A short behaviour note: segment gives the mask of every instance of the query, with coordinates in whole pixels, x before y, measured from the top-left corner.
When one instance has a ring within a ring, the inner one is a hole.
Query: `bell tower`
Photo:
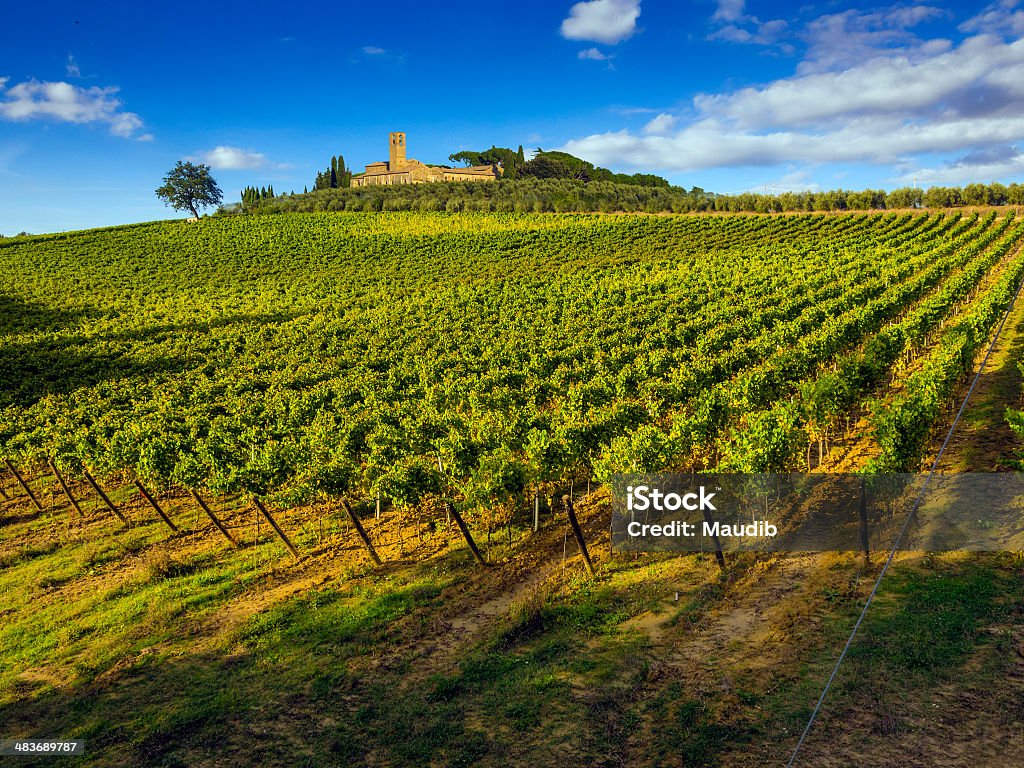
[[[406,164],[406,137],[404,132],[391,132],[390,137],[389,170],[393,172],[404,168]]]

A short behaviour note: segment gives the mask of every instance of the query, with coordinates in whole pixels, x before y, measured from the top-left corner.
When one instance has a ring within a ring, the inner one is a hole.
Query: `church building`
[[[499,165],[488,165],[459,168],[445,168],[427,165],[417,160],[406,158],[406,137],[404,132],[393,132],[389,135],[390,141],[389,162],[382,161],[368,164],[364,173],[352,177],[351,184],[354,187],[449,181],[487,181],[499,179],[502,171]]]

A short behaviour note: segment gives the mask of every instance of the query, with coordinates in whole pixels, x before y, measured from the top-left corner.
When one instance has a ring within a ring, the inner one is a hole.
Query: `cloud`
[[[959,185],[972,182],[986,182],[997,179],[1024,176],[1024,154],[1019,147],[1006,145],[968,153],[952,161],[936,167],[906,167],[900,178],[901,182],[907,184],[914,182],[923,186],[942,185]]]
[[[793,53],[794,49],[791,44],[782,40],[783,36],[788,32],[789,23],[784,20],[778,19],[763,22],[757,17],[745,13],[745,0],[718,0],[716,10],[711,19],[713,25],[718,25],[716,29],[708,35],[707,40],[719,40],[739,44],[749,44],[770,47],[778,46],[779,50],[787,55]]]
[[[780,178],[767,184],[767,186],[775,193],[790,192],[816,191],[822,187],[813,179],[807,170],[798,170],[786,174]]]
[[[786,32],[789,24],[784,20],[774,20],[762,23],[755,18],[751,20],[753,25],[748,29],[733,24],[729,24],[715,31],[708,36],[708,40],[719,40],[741,44],[753,44],[765,46],[779,45],[783,52],[789,54],[794,50],[792,44],[781,42],[782,37]]]
[[[941,119],[957,112],[969,112],[973,115],[1007,110],[1024,112],[1024,70],[1024,41],[1006,44],[989,37],[968,38],[959,48],[916,62],[902,55],[870,58],[862,64],[837,72],[817,72],[779,80],[760,88],[746,88],[729,94],[697,97],[694,102],[701,111],[752,128],[804,125],[824,120],[870,115],[900,115]]]
[[[712,21],[733,22],[739,20],[745,17],[745,0],[717,0],[716,10],[712,17]]]
[[[775,48],[786,56],[795,53],[797,43],[804,43],[806,53],[800,67],[803,72],[822,71],[855,65],[881,53],[901,51],[908,55],[933,53],[939,48],[949,48],[950,42],[942,40],[923,41],[910,30],[922,24],[948,16],[947,11],[928,5],[906,6],[871,12],[852,9],[815,18],[796,30],[784,19],[761,21],[758,17],[745,13],[745,3],[741,0],[719,0],[716,10],[711,17],[713,31],[707,36],[708,40]]]
[[[677,121],[676,117],[667,113],[661,113],[647,123],[644,127],[644,133],[651,135],[663,135],[669,133],[675,126]]]
[[[809,22],[799,36],[807,45],[805,59],[800,66],[800,72],[833,70],[857,65],[872,57],[899,55],[912,59],[924,58],[951,47],[950,41],[941,39],[923,40],[911,31],[915,26],[947,16],[946,11],[930,6],[913,6],[869,13],[851,9],[839,13],[822,16]]]
[[[986,33],[1007,34],[1017,36],[1024,35],[1024,11],[1015,9],[1019,4],[1018,0],[1002,0],[1002,2],[993,3],[988,6],[979,14],[967,20],[958,27],[960,31],[968,33]]]
[[[664,109],[651,107],[617,106],[613,106],[608,108],[610,112],[627,117],[637,115],[654,114],[659,113],[664,111]]]
[[[73,55],[69,54],[67,58],[66,69],[66,76],[74,78],[81,78],[81,71]]]
[[[614,57],[614,55],[606,55],[596,48],[591,48],[579,51],[577,59],[584,60],[607,61]]]
[[[200,159],[214,169],[225,170],[247,170],[261,168],[270,164],[263,153],[225,145],[220,145],[212,149],[200,154]]]
[[[808,132],[785,130],[762,134],[739,131],[710,119],[687,127],[673,136],[635,136],[625,130],[591,136],[568,142],[563,150],[601,165],[627,165],[635,167],[679,171],[689,171],[725,167],[759,167],[796,163],[903,163],[909,155],[957,151],[967,147],[1004,142],[1024,137],[1024,118],[1012,121],[959,120],[933,126],[903,125],[898,121],[858,120],[843,128],[824,132]]]
[[[759,194],[765,193],[774,194],[781,194],[787,192],[797,192],[816,191],[822,188],[820,184],[814,180],[809,171],[805,169],[800,169],[785,174],[779,178],[759,182],[742,189],[727,193],[732,194],[752,193]]]
[[[134,132],[141,128],[143,124],[140,118],[136,114],[126,112],[117,114],[111,121],[110,132],[114,135],[127,138],[132,136]]]
[[[858,64],[839,71],[800,72],[758,87],[695,97],[687,123],[666,128],[660,114],[638,135],[626,129],[587,136],[566,143],[564,150],[600,165],[683,171],[728,167],[754,167],[824,163],[917,164],[920,155],[957,153],[967,158],[956,173],[992,173],[999,168],[1017,167],[1018,159],[979,163],[979,152],[1024,141],[1024,39],[1008,42],[989,34],[965,39],[958,47],[920,45],[913,56],[903,51],[876,51]],[[955,169],[942,167],[941,172],[951,175]]]
[[[637,31],[636,23],[640,13],[640,0],[589,0],[585,2],[579,2],[572,6],[568,17],[561,23],[561,34],[565,39],[593,41],[608,44],[615,44],[632,36]]]
[[[363,46],[362,51],[365,55],[378,56],[386,54],[386,49],[374,46]]]
[[[114,96],[120,90],[116,87],[96,87],[84,88],[65,82],[42,82],[32,79],[7,88],[8,77],[0,78],[0,118],[11,121],[22,121],[46,119],[79,124],[99,123],[108,125],[112,135],[129,138],[144,124],[138,115],[121,109],[121,101]]]

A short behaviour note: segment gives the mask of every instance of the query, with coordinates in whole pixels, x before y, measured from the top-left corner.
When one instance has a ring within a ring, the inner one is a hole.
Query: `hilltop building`
[[[417,160],[406,158],[406,137],[404,132],[393,132],[389,134],[390,142],[389,161],[382,161],[368,164],[364,173],[352,177],[351,183],[352,187],[421,183],[429,182],[480,181],[490,181],[499,179],[502,173],[500,166],[494,165],[475,166],[462,168],[444,168],[427,165]]]

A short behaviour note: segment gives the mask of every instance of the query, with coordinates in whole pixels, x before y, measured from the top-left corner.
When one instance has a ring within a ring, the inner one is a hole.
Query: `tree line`
[[[487,182],[443,182],[388,186],[326,188],[307,193],[264,198],[244,207],[245,212],[338,211],[431,211],[562,212],[736,212],[769,213],[808,211],[877,210],[915,208],[952,208],[970,206],[1024,205],[1024,185],[973,184],[963,187],[901,188],[887,192],[883,190],[786,192],[776,195],[759,194],[717,195],[697,187],[657,186],[561,178],[525,177]]]
[[[744,193],[733,195],[715,195],[712,210],[735,212],[756,212],[761,213],[803,211],[876,210],[918,208],[954,208],[970,206],[991,206],[1024,205],[1024,185],[1017,184],[1005,185],[998,183],[984,184],[977,183],[959,187],[936,186],[925,189],[905,187],[889,191],[868,189],[858,191],[846,190],[786,192],[775,195]]]
[[[495,211],[502,212],[647,211],[651,212],[705,210],[709,201],[703,191],[620,184],[609,182],[586,182],[570,179],[529,177],[496,181],[436,182],[432,183],[327,189],[301,194],[286,195],[259,201],[258,205],[245,208],[245,212],[340,211]]]

